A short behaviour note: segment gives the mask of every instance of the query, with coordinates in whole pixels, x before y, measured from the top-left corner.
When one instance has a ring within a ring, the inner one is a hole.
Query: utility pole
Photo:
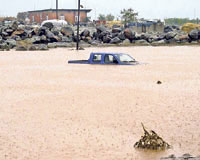
[[[56,0],[56,18],[58,21],[58,0]]]
[[[78,17],[77,30],[77,41],[76,50],[79,50],[79,31],[80,17],[80,0],[78,0]]]

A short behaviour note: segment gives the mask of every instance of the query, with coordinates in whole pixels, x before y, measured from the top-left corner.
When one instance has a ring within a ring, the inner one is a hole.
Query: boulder
[[[100,42],[96,40],[92,40],[88,42],[90,44],[94,46],[98,46],[100,43]]]
[[[25,30],[21,29],[17,29],[19,30],[14,31],[11,36],[13,37],[14,36],[20,36],[21,37],[26,35],[26,34]]]
[[[3,50],[9,51],[10,49],[9,45],[7,43],[3,43],[1,45],[0,43],[0,48],[3,52]]]
[[[150,44],[145,40],[138,40],[134,41],[135,43],[135,44],[148,45]]]
[[[46,43],[47,41],[47,37],[44,35],[43,35],[40,37],[41,43]]]
[[[48,43],[48,48],[57,48],[57,47],[56,43]]]
[[[45,27],[40,27],[38,30],[38,32],[39,33],[35,34],[39,36],[46,35],[47,31],[49,31],[49,29]]]
[[[188,34],[190,39],[192,40],[196,40],[200,39],[200,30],[194,29],[196,30],[191,30],[193,31],[189,32],[189,34]]]
[[[130,45],[131,43],[129,39],[125,39],[122,43],[124,45]]]
[[[119,33],[123,30],[120,28],[113,28],[112,31],[112,33]]]
[[[41,37],[39,36],[34,36],[30,39],[31,43],[36,44],[42,43],[41,42]]]
[[[90,31],[87,29],[85,29],[80,35],[80,36],[89,37],[90,35]]]
[[[121,43],[121,41],[118,37],[114,37],[116,38],[111,39],[110,44],[116,44]]]
[[[118,34],[118,38],[123,41],[124,40],[126,39],[125,34],[124,36],[123,32],[122,32]]]
[[[60,42],[55,42],[57,48],[58,47],[65,47],[63,48],[68,47],[73,47],[73,44],[72,43]]]
[[[73,40],[71,37],[63,36],[62,37],[62,41],[61,39],[62,42],[66,42],[70,43],[74,41]]]
[[[135,38],[135,33],[132,29],[128,28],[127,27],[124,31],[124,35],[127,39],[132,40]]]
[[[13,39],[9,39],[4,42],[8,43],[6,44],[10,46],[10,48],[12,48],[16,47],[17,44],[15,40]]]
[[[47,31],[46,34],[47,39],[48,37],[48,41],[52,43],[53,42],[57,42],[62,40],[57,36],[55,35],[50,31]]]
[[[71,27],[62,27],[61,29],[61,33],[65,36],[72,37],[74,36],[74,32]]]
[[[28,50],[31,51],[36,51],[37,50],[37,46],[36,45],[32,45],[28,47]]]
[[[16,51],[27,51],[28,50],[26,46],[24,46],[20,45],[16,47]]]
[[[14,31],[15,30],[9,28],[5,30],[6,34],[7,32],[10,37]]]
[[[48,50],[48,48],[46,44],[39,44],[38,46],[38,50],[40,50],[44,51]]]
[[[164,33],[172,32],[173,30],[174,29],[170,26],[166,26],[165,28],[164,26]]]
[[[159,40],[161,41],[157,41],[150,43],[154,46],[162,45],[166,44],[166,40]]]
[[[101,33],[106,31],[106,28],[103,26],[99,26],[96,28],[97,32],[97,33]]]
[[[42,25],[42,26],[46,27],[51,30],[54,26],[52,22],[47,22]]]
[[[109,35],[105,35],[103,38],[103,43],[110,43],[111,39],[112,39]]]
[[[166,32],[165,39],[168,40],[173,39],[177,34],[174,32],[168,32],[167,34]]]

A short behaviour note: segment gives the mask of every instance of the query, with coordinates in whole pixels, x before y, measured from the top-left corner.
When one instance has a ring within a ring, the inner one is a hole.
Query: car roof
[[[126,53],[109,53],[97,52],[93,52],[90,54],[102,54],[109,55],[107,54],[111,55],[109,54],[113,55],[117,55],[115,54],[121,55]]]

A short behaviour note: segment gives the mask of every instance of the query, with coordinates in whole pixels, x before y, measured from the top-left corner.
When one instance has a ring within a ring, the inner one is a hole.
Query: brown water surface
[[[21,160],[104,160],[141,160],[158,159],[162,156],[166,156],[173,153],[179,155],[186,153],[190,153],[194,155],[200,155],[200,47],[119,47],[115,48],[89,48],[83,51],[74,51],[67,49],[57,49],[44,52],[18,52],[14,51],[4,52],[0,52],[0,140],[0,159]],[[130,53],[136,60],[148,63],[147,65],[129,66],[113,66],[68,64],[67,61],[74,59],[87,59],[91,51],[118,52]],[[173,149],[165,152],[146,152],[137,150],[133,148],[134,143],[139,140],[143,132],[140,122],[143,122],[146,127],[155,131],[169,143],[173,146]],[[160,85],[156,84],[159,79],[163,83]]]

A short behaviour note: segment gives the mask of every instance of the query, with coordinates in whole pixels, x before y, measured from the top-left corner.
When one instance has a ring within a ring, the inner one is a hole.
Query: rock
[[[9,39],[5,41],[10,47],[11,48],[17,47],[16,46],[17,44],[15,40],[13,39]]]
[[[116,44],[121,43],[121,41],[118,37],[114,37],[116,38],[111,39],[110,44]]]
[[[28,50],[32,51],[36,51],[37,49],[38,48],[34,45],[32,45],[28,47]]]
[[[164,33],[172,32],[173,30],[174,29],[170,26],[166,26],[165,28],[164,26]]]
[[[47,37],[44,35],[40,37],[41,41],[41,43],[46,43],[47,41]]]
[[[13,21],[11,26],[13,30],[17,30],[18,26],[18,25],[17,21]]]
[[[39,44],[38,46],[38,50],[40,50],[44,51],[48,50],[48,48],[46,44]]]
[[[73,39],[71,37],[63,36],[61,41],[64,42],[68,42],[69,43],[73,42]]]
[[[63,36],[59,29],[56,27],[55,27],[51,29],[51,31],[54,35],[59,36]]]
[[[50,31],[46,31],[46,36],[48,39],[48,41],[52,43],[53,42],[57,42],[62,40],[57,36],[55,35]]]
[[[57,45],[54,43],[48,43],[48,48],[57,48]]]
[[[92,40],[88,42],[90,44],[94,46],[98,46],[100,43],[100,42],[96,40]]]
[[[2,33],[1,33],[3,37],[6,37],[10,35],[8,33],[3,31]]]
[[[150,43],[154,46],[166,44],[166,41],[164,40],[159,40],[161,41],[157,41]]]
[[[8,28],[8,30],[7,28],[5,32],[8,33],[9,36],[11,36],[14,31],[13,29]]]
[[[135,37],[135,33],[132,29],[128,28],[127,27],[124,31],[124,36],[128,39],[132,41]]]
[[[193,30],[188,34],[188,35],[191,40],[196,40],[200,39],[200,30],[195,30],[197,29]]]
[[[58,47],[73,47],[73,44],[72,43],[60,42],[55,42],[57,48]]]
[[[54,27],[53,23],[49,22],[47,22],[42,25],[50,30]]]
[[[9,51],[10,49],[9,45],[7,43],[3,43],[1,45],[0,43],[0,48],[3,52],[3,50]]]
[[[111,33],[110,36],[111,34],[111,38],[113,38],[118,37],[119,33]]]
[[[40,36],[45,35],[48,33],[46,32],[50,30],[49,29],[45,27],[41,27],[38,29],[38,33],[36,35]]]
[[[98,34],[106,31],[106,28],[103,26],[98,26],[96,29]]]
[[[99,34],[98,35],[98,39],[103,41],[103,37],[111,35],[110,34],[110,32],[106,31],[104,31]]]
[[[136,39],[135,44],[148,45],[150,44],[145,40],[137,40]]]
[[[110,43],[112,38],[108,35],[105,35],[103,38],[103,43]]]
[[[90,31],[87,29],[85,29],[80,35],[80,36],[89,37],[90,35]]]
[[[127,39],[126,38],[122,32],[118,34],[118,38],[123,41],[123,40]]]
[[[16,51],[27,51],[27,47],[20,45],[16,47]]]
[[[21,37],[26,35],[25,31],[21,29],[17,29],[19,30],[14,31],[11,36],[11,37],[16,36],[20,36]]]
[[[65,36],[72,37],[74,36],[74,32],[71,27],[62,27],[61,29],[61,33]]]
[[[124,45],[130,45],[131,43],[129,39],[125,39],[122,43]]]
[[[42,43],[41,42],[41,37],[39,36],[34,36],[30,39],[31,43],[36,44]]]
[[[168,32],[168,34],[167,32],[165,36],[166,40],[169,40],[173,38],[177,35],[175,32]]]
[[[119,33],[123,30],[120,28],[113,28],[112,31],[112,33]]]

